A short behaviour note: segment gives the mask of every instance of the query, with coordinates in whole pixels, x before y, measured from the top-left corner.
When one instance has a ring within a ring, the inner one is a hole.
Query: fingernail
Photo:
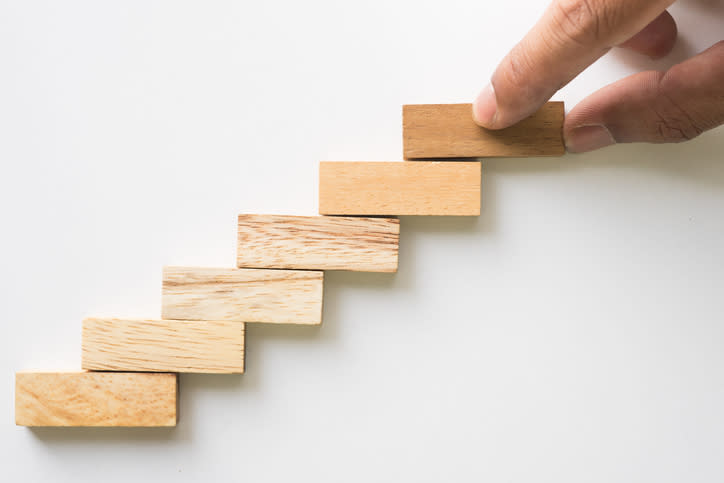
[[[497,103],[493,86],[489,83],[480,93],[473,103],[473,118],[476,123],[484,127],[493,127],[497,113]]]
[[[574,129],[566,136],[565,143],[569,152],[574,153],[581,153],[596,150],[616,143],[615,139],[607,128],[602,125],[591,125],[589,126],[582,126]]]

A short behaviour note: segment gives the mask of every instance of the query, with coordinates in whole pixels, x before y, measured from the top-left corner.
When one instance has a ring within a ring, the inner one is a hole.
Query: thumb
[[[564,138],[569,152],[586,152],[616,143],[645,142],[656,143],[679,142],[691,139],[706,131],[724,123],[724,40],[694,57],[663,72],[649,71],[633,75],[601,89],[580,102],[564,120]]]

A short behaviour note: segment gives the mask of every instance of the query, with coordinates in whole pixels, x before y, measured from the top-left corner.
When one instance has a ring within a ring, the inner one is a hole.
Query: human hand
[[[676,40],[677,28],[673,18],[666,10],[674,0],[553,0],[541,19],[523,39],[503,60],[492,76],[491,82],[479,95],[473,105],[473,118],[481,126],[492,129],[505,128],[533,114],[555,93],[614,46],[624,47],[655,58],[664,56],[670,52]],[[570,152],[586,152],[616,143],[641,142],[663,143],[685,141],[724,123],[724,41],[664,72],[648,71],[632,75],[603,88],[583,100],[565,117],[563,133],[566,146]]]

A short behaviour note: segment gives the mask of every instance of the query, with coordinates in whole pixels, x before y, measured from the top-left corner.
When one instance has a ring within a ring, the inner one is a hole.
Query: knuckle
[[[614,17],[612,9],[606,6],[606,3],[594,0],[559,0],[552,4],[551,19],[551,33],[561,41],[574,43],[587,46],[598,44],[614,22]]]
[[[706,123],[700,121],[698,116],[688,108],[681,104],[670,94],[666,88],[666,79],[663,75],[659,80],[658,87],[658,93],[660,101],[654,109],[655,118],[654,127],[654,131],[657,141],[662,142],[684,142],[695,138],[707,130]]]
[[[655,126],[655,131],[658,141],[674,143],[687,141],[693,139],[704,131],[682,118],[660,117]]]

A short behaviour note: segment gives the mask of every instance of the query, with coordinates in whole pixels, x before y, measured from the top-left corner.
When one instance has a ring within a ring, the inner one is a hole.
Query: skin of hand
[[[490,84],[483,89],[473,104],[473,118],[477,124],[490,129],[506,128],[536,112],[552,95],[613,47],[627,48],[654,58],[662,57],[670,52],[676,40],[677,28],[673,18],[666,10],[674,0],[554,0],[534,27],[504,58],[492,76]],[[564,121],[563,135],[568,152],[586,152],[616,143],[643,142],[660,143],[685,141],[724,123],[724,40],[664,72],[654,71],[640,72],[609,85],[590,95],[573,108]]]

